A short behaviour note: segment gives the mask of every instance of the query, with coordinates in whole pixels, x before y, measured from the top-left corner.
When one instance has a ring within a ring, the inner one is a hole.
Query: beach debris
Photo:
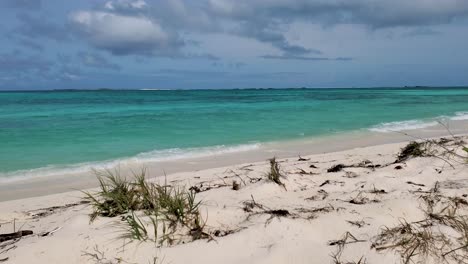
[[[345,168],[365,168],[373,170],[376,168],[379,168],[383,166],[379,164],[373,164],[372,161],[368,160],[364,160],[358,163],[349,165],[341,164],[336,164],[329,168],[327,171],[333,173],[342,171]]]
[[[80,255],[88,257],[90,261],[92,261],[97,264],[107,264],[122,263],[123,261],[123,259],[119,257],[112,260],[105,257],[105,253],[104,252],[99,250],[98,245],[95,245],[93,249],[95,251],[93,252],[84,252]]]
[[[398,165],[393,168],[396,170],[400,170],[404,168],[400,165]]]
[[[258,208],[263,210],[264,208],[264,206],[263,205],[256,202],[252,194],[251,197],[251,201],[244,201],[243,203],[244,205],[243,210],[246,212],[253,212],[253,209]]]
[[[342,169],[347,167],[346,165],[342,164],[336,164],[338,165],[333,165],[331,168],[327,169],[327,172],[332,172],[332,173],[341,171]]]
[[[296,209],[299,213],[303,214],[307,214],[309,215],[305,218],[308,219],[312,219],[316,218],[318,213],[328,213],[333,211],[336,209],[330,204],[328,205],[323,207],[311,208],[310,209],[304,208],[300,208]]]
[[[328,193],[325,190],[321,189],[318,192],[318,194],[305,199],[306,200],[310,200],[314,201],[319,200],[324,200],[328,197]]]
[[[254,170],[251,168],[251,167],[255,166],[252,164],[248,164],[250,165],[246,165],[239,168],[239,170],[252,171]]]
[[[311,159],[309,158],[303,158],[299,155],[298,161],[308,161]]]
[[[272,210],[268,210],[264,211],[264,213],[279,217],[282,216],[286,216],[290,215],[289,211],[285,209],[276,209]]]
[[[466,239],[468,236],[468,220],[465,209],[468,204],[465,200],[458,197],[453,197],[443,196],[439,191],[438,182],[427,195],[420,196],[426,205],[421,207],[425,217],[421,220],[410,222],[402,219],[396,227],[384,227],[381,231],[373,240],[374,241],[371,247],[378,251],[387,250],[393,250],[400,254],[403,263],[426,263],[427,259],[432,259],[431,263],[465,263],[468,255],[468,243]]]
[[[427,155],[427,151],[426,144],[428,142],[421,142],[411,141],[411,142],[401,149],[399,154],[397,158],[394,163],[401,163],[413,157],[422,157]]]
[[[7,240],[12,240],[16,239],[21,238],[24,236],[32,235],[33,233],[33,231],[29,230],[24,230],[16,232],[5,234],[0,234],[0,242],[9,241]]]
[[[374,199],[372,200],[368,198],[363,195],[362,196],[362,192],[359,192],[355,197],[347,201],[349,203],[357,205],[361,205],[366,204],[372,202],[376,203],[381,201]]]
[[[246,229],[246,227],[239,227],[241,228],[234,229],[222,230],[218,229],[212,232],[212,234],[216,237],[224,237],[238,232],[244,229]]]
[[[281,186],[286,189],[285,185],[281,182],[281,178],[284,177],[281,172],[279,164],[274,156],[273,158],[269,159],[270,165],[270,170],[267,174],[267,178],[271,181]]]
[[[236,181],[234,180],[232,184],[232,189],[237,191],[238,190],[240,189],[240,184]]]
[[[194,191],[196,193],[204,192],[208,191],[212,189],[216,189],[226,187],[230,186],[229,185],[224,183],[215,183],[205,182],[201,182],[196,185],[190,187],[189,189],[190,191]]]
[[[86,201],[85,200],[75,203],[71,203],[60,206],[55,206],[28,211],[27,213],[30,214],[33,219],[45,217],[53,214],[58,211],[62,211],[69,208],[90,203],[90,201]]]
[[[252,200],[250,201],[245,201],[243,202],[244,206],[243,209],[244,211],[249,213],[248,217],[247,215],[247,220],[249,220],[252,216],[256,215],[267,214],[271,217],[266,220],[265,225],[269,224],[273,218],[278,217],[286,217],[290,216],[294,217],[295,215],[291,214],[288,210],[284,209],[271,209],[263,205],[256,202],[252,194],[251,196]]]
[[[309,172],[308,172],[301,168],[298,168],[298,172],[294,173],[296,174],[305,175],[316,175],[319,173]]]
[[[383,189],[378,189],[374,186],[376,185],[374,185],[372,190],[369,191],[369,193],[376,194],[386,194],[387,192]]]
[[[61,229],[62,229],[62,227],[58,227],[50,231],[39,233],[38,236],[42,237],[49,236],[53,234]]]
[[[366,242],[366,240],[358,239],[348,231],[348,232],[345,233],[341,239],[336,240],[332,240],[327,243],[330,246],[342,246],[353,243]]]
[[[423,187],[425,187],[425,185],[423,184],[415,183],[411,181],[407,181],[406,183],[412,185]]]
[[[357,178],[359,175],[357,173],[349,171],[347,171],[346,171],[344,176],[343,174],[343,177],[348,178]]]
[[[350,220],[345,221],[352,225],[357,226],[359,228],[361,228],[366,225],[371,225],[362,220],[358,220],[354,221]]]
[[[372,164],[372,161],[366,159],[357,164],[358,167],[363,167],[368,166]]]
[[[319,169],[318,168],[316,165],[312,164],[308,167],[311,168]]]
[[[330,184],[330,180],[326,180],[321,184],[320,183],[319,187],[322,187],[328,184]]]
[[[338,264],[351,263],[362,264],[367,263],[362,255],[358,261],[342,261],[341,258],[342,255],[346,245],[349,244],[353,243],[366,242],[366,240],[362,240],[358,239],[349,232],[346,232],[341,239],[337,240],[333,240],[328,242],[329,247],[330,246],[338,246],[338,248],[336,252],[331,255],[333,259],[333,263]]]
[[[345,182],[340,181],[336,181],[326,180],[321,184],[320,183],[319,187],[322,187],[329,184],[336,185],[344,186],[345,184]]]

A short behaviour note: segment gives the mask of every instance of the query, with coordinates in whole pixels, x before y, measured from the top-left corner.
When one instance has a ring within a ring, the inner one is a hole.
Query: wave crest
[[[377,132],[385,133],[390,132],[400,131],[425,128],[437,125],[438,123],[435,121],[410,120],[409,120],[407,121],[398,121],[394,122],[382,123],[369,129],[370,131]]]
[[[200,158],[231,153],[240,152],[258,149],[261,146],[258,142],[253,144],[247,144],[231,146],[220,145],[211,147],[189,148],[184,149],[180,148],[176,148],[161,150],[157,150],[141,153],[133,157],[124,158],[99,162],[91,162],[68,165],[52,165],[40,168],[28,170],[23,170],[4,173],[0,173],[0,182],[7,182],[36,177],[43,177],[60,175],[86,173],[96,169],[100,170],[105,169],[111,169],[120,166],[136,166],[151,162],[157,162],[195,158]]]
[[[449,118],[452,120],[468,120],[468,112],[456,112],[454,117]]]

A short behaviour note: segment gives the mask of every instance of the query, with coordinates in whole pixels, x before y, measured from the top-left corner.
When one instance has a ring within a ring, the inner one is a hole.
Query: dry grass
[[[267,179],[281,186],[285,187],[284,183],[281,182],[281,178],[284,177],[281,172],[279,163],[277,161],[275,157],[269,160],[270,164],[270,170],[267,174]]]
[[[330,246],[336,246],[338,247],[336,252],[335,252],[331,255],[333,263],[336,264],[365,264],[366,262],[365,258],[364,257],[360,257],[360,259],[356,261],[342,260],[342,255],[345,249],[346,245],[354,243],[357,243],[366,242],[366,240],[357,239],[356,237],[349,232],[346,232],[342,237],[341,239],[329,241],[328,244]]]
[[[397,159],[394,163],[400,163],[405,161],[413,157],[422,157],[427,156],[429,155],[430,147],[431,145],[429,141],[426,141],[420,142],[413,141],[409,143],[404,147],[403,147],[398,155]]]
[[[465,200],[461,198],[445,197],[438,193],[438,185],[437,183],[427,195],[421,196],[425,204],[425,219],[414,222],[408,222],[403,220],[395,227],[391,228],[385,227],[377,237],[372,245],[377,251],[386,250],[393,250],[399,253],[403,263],[425,263],[431,261],[435,263],[468,263],[468,217],[465,208],[468,204]]]

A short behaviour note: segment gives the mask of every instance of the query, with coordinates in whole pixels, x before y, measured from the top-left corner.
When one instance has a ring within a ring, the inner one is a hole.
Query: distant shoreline
[[[292,90],[290,89],[297,90],[305,89],[312,90],[316,89],[319,90],[323,89],[342,90],[347,90],[352,89],[356,90],[371,89],[375,89],[384,90],[393,89],[406,90],[404,89],[412,90],[416,89],[420,90],[443,89],[468,89],[468,85],[446,86],[422,86],[417,85],[413,86],[381,86],[353,87],[292,87],[288,88],[284,87],[279,88],[267,87],[261,87],[255,88],[251,87],[245,88],[225,88],[221,89],[215,88],[209,89],[211,88],[101,88],[79,89],[46,89],[28,90],[30,89],[22,90],[21,89],[15,90],[0,90],[0,93],[21,92],[66,92],[89,91],[202,91],[209,90],[207,91],[226,90]]]

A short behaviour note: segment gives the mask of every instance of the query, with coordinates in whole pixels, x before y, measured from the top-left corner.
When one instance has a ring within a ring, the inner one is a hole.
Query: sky
[[[211,89],[234,88],[345,87],[436,86],[468,86],[468,0],[220,0],[85,0],[75,1],[53,0],[0,0],[0,90],[91,89]]]

